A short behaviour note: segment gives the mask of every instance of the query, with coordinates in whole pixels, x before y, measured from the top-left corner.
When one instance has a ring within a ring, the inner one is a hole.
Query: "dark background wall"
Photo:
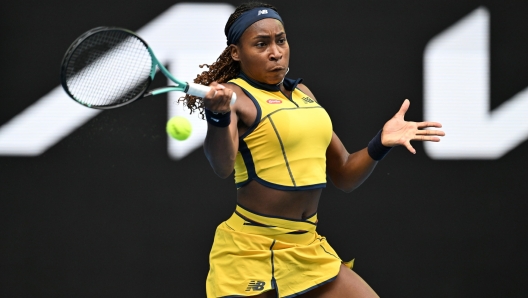
[[[231,179],[221,180],[213,174],[200,149],[178,162],[167,156],[167,141],[164,130],[167,112],[166,100],[145,101],[119,109],[101,113],[41,155],[34,157],[0,156],[0,297],[203,297],[209,250],[216,225],[229,216],[235,206],[235,189]],[[421,144],[415,143],[418,153],[413,155],[400,148],[393,150],[364,184],[350,195],[340,192],[331,185],[324,191],[319,210],[319,232],[326,236],[343,259],[357,258],[355,269],[382,297],[525,297],[528,292],[527,251],[527,144],[523,143],[498,160],[433,160],[427,156]],[[528,86],[528,1],[398,1],[373,1],[274,1],[285,21],[292,53],[290,76],[302,77],[331,115],[336,132],[350,151],[362,149],[407,97],[412,100],[407,120],[423,121],[423,52],[430,39],[478,7],[485,6],[491,14],[491,110]],[[0,125],[4,124],[59,84],[58,72],[61,59],[67,47],[82,32],[99,25],[114,25],[136,30],[176,3],[169,1],[53,1],[32,2],[26,1],[4,1],[0,4],[2,91],[0,106]]]

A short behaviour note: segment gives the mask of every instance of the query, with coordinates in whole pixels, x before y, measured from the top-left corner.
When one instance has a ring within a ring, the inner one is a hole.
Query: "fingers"
[[[217,89],[216,89],[214,85],[213,87],[211,84],[211,89],[206,94],[204,98],[205,99],[210,99],[214,98],[214,97],[216,94]]]
[[[408,149],[407,150],[413,154],[416,154],[416,150],[414,148],[410,143],[411,142],[406,142],[405,144],[404,142],[404,146]]]
[[[411,140],[416,141],[426,141],[439,142],[441,139],[439,137],[435,136],[429,136],[421,135],[417,135]]]
[[[440,130],[417,130],[416,133],[416,135],[420,135],[435,136],[445,136],[445,132]]]
[[[231,99],[233,92],[231,89],[227,88],[223,85],[214,82],[210,84],[211,89],[206,95],[203,99],[205,108],[215,113],[226,113],[231,110],[230,105]]]
[[[403,118],[408,109],[410,105],[410,101],[407,99],[405,99],[399,111],[397,112],[395,116],[398,116]]]
[[[417,123],[417,125],[418,128],[432,127],[441,128],[442,126],[442,124],[438,122],[421,122]]]
[[[445,136],[445,132],[441,130],[430,130],[427,129],[423,130],[417,130],[415,134],[417,136],[413,139],[415,140],[422,141],[426,141],[439,142],[440,138],[437,137],[440,136]],[[417,123],[417,128],[421,128],[432,127],[440,128],[442,127],[441,123],[435,122],[419,122],[421,123]]]

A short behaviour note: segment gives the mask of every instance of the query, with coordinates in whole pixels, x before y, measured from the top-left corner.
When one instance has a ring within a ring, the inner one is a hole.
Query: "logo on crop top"
[[[263,290],[266,283],[262,281],[250,281],[247,287],[246,291],[261,291]]]
[[[269,99],[268,98],[267,103],[272,104],[281,104],[282,102],[282,100],[278,99]]]
[[[301,99],[305,102],[304,103],[308,104],[309,103],[314,103],[314,100],[309,97],[304,97]]]

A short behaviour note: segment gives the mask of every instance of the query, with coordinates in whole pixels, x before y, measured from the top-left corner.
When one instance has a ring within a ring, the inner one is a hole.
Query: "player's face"
[[[238,44],[232,47],[232,56],[235,61],[240,61],[241,69],[248,77],[260,82],[270,84],[277,84],[282,81],[288,69],[290,52],[284,28],[281,22],[275,19],[267,18],[269,19],[263,19],[249,26],[242,35]]]

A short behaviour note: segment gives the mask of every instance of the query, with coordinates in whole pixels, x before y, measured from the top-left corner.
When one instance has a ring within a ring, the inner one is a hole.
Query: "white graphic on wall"
[[[225,23],[234,9],[231,5],[223,4],[176,4],[136,32],[145,40],[154,51],[159,61],[165,65],[169,65],[169,70],[178,78],[191,81],[199,73],[205,69],[199,69],[198,64],[214,62],[225,47],[225,37],[223,31]],[[59,85],[32,105],[0,127],[0,155],[23,156],[38,156],[54,145],[101,112],[100,110],[89,109],[76,103],[67,96]],[[168,153],[171,158],[180,159],[202,145],[204,140],[207,127],[205,122],[195,114],[189,116],[189,111],[176,101],[184,94],[180,92],[173,92],[168,94],[168,118],[177,115],[186,117],[190,120],[193,127],[193,134],[184,142],[177,141],[168,137]],[[157,100],[153,97],[147,100]]]
[[[442,123],[447,136],[438,143],[424,143],[427,154],[434,159],[498,159],[528,138],[528,88],[524,89],[492,111],[490,111],[490,86],[489,13],[486,8],[480,7],[467,16],[432,39],[427,46],[424,55],[424,119],[437,121]]]
[[[442,122],[448,136],[439,143],[424,143],[426,153],[433,159],[498,159],[528,138],[528,121],[523,120],[528,114],[528,87],[490,112],[489,33],[489,14],[486,8],[480,7],[432,39],[427,46],[424,55],[424,119]],[[158,58],[176,77],[191,80],[204,69],[197,68],[199,64],[215,61],[225,46],[225,38],[222,32],[225,22],[233,10],[232,6],[224,4],[177,4],[137,31],[153,48]],[[39,156],[102,111],[85,108],[68,98],[61,87],[56,87],[21,113],[0,127],[0,155],[27,156]],[[168,94],[168,117],[179,115],[189,118],[193,126],[193,133],[189,139],[183,142],[168,138],[168,155],[174,159],[181,159],[202,145],[206,131],[206,123],[196,115],[192,115],[175,101],[184,94],[174,92]],[[195,22],[205,18],[208,22]]]

